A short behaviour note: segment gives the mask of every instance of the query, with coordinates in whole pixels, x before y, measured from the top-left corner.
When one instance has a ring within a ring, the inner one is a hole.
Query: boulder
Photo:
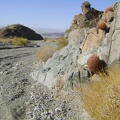
[[[91,8],[91,4],[87,1],[83,2],[81,7],[82,9],[82,11],[84,15],[89,12]]]

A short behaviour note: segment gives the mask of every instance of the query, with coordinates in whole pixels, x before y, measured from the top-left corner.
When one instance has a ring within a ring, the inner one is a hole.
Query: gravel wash
[[[50,90],[46,87],[39,83],[38,83],[31,78],[30,73],[34,70],[41,66],[42,64],[36,60],[36,52],[40,49],[38,48],[31,47],[28,47],[24,48],[4,49],[0,49],[0,120],[89,120],[89,118],[87,112],[85,111],[83,106],[81,93],[77,91],[76,92],[72,90],[64,91],[57,92],[53,90]]]

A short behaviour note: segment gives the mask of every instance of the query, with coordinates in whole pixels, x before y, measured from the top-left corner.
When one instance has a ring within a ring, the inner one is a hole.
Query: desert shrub
[[[66,38],[62,37],[61,37],[56,40],[55,41],[56,45],[57,43],[58,49],[58,50],[62,49],[64,47],[68,44],[68,40]]]
[[[44,47],[40,47],[39,51],[38,51],[36,56],[38,60],[42,62],[46,62],[51,56],[52,58],[52,56],[56,51],[57,49],[54,47],[42,46]]]
[[[0,43],[11,43],[11,39],[5,38],[0,38]]]
[[[108,7],[105,11],[106,14],[108,11],[114,12],[113,8],[112,7]]]
[[[25,46],[29,43],[27,39],[19,37],[17,37],[15,36],[12,41],[12,44],[16,46]]]
[[[86,110],[93,119],[94,120],[120,120],[120,63],[118,64],[116,64],[112,67],[108,69],[108,76],[106,76],[102,74],[99,75],[94,81],[90,82],[86,85],[82,86],[82,90],[84,98],[84,102],[85,108]]]

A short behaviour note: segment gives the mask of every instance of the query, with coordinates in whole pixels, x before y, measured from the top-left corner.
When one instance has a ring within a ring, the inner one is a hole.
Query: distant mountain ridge
[[[36,33],[40,34],[45,38],[56,38],[64,36],[65,32],[65,29],[60,29],[46,28],[37,28],[33,27],[35,28],[31,28],[36,31]]]
[[[32,29],[38,33],[40,34],[49,33],[64,33],[66,29],[59,29],[47,28],[43,28],[31,27],[31,29]]]
[[[62,33],[46,33],[40,34],[45,38],[55,38],[62,37],[66,34],[64,33],[60,32]]]
[[[31,30],[33,30],[38,34],[42,35],[43,38],[56,38],[64,36],[66,29],[60,29],[46,28],[42,28],[34,27],[30,27]],[[2,29],[7,27],[2,26],[1,24],[0,27]],[[12,25],[16,25],[18,24],[14,24]],[[9,26],[11,26],[10,24]],[[19,23],[19,25],[20,25],[20,24]]]

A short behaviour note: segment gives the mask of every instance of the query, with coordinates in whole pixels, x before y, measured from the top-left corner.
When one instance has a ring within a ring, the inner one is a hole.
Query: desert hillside
[[[0,38],[13,38],[14,36],[26,38],[29,40],[43,40],[43,37],[40,35],[36,33],[36,32],[29,28],[25,26],[18,24],[12,24],[14,25],[10,25],[6,27],[0,29]]]
[[[92,6],[88,1],[84,1],[81,6],[82,13],[74,16],[69,29],[66,31],[64,36],[56,39],[43,39],[41,35],[36,34],[33,30],[21,25],[13,25],[5,27],[0,29],[0,37],[7,41],[13,37],[12,39],[20,43],[26,41],[24,46],[22,43],[17,46],[13,46],[17,44],[7,44],[0,42],[0,119],[3,120],[119,120],[120,118],[120,58],[120,48],[119,50],[120,42],[120,2],[112,3],[114,4],[102,11],[97,10],[97,8],[92,8]],[[29,41],[34,40],[36,41]]]

